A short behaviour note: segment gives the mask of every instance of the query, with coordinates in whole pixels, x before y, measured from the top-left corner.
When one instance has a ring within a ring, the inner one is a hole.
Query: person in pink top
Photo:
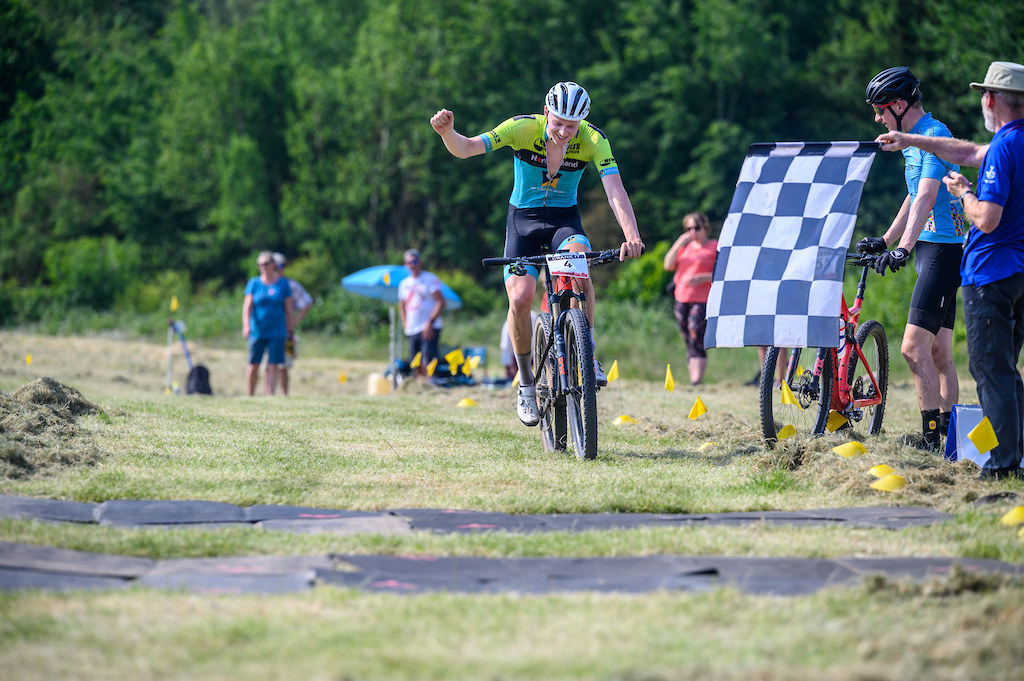
[[[710,239],[710,224],[706,215],[695,212],[686,215],[683,220],[684,231],[676,240],[665,256],[663,269],[674,272],[674,282],[675,314],[679,327],[687,346],[687,364],[691,387],[701,384],[707,363],[707,357],[704,345],[704,335],[706,327],[706,305],[711,287],[715,260],[717,252],[717,240]]]

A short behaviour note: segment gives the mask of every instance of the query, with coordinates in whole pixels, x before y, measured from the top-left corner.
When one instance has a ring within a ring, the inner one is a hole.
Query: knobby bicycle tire
[[[834,349],[829,349],[816,387],[813,381],[814,364],[818,355],[814,349],[792,348],[785,375],[785,383],[792,397],[783,394],[782,383],[775,385],[780,348],[771,345],[766,351],[760,379],[760,417],[763,437],[770,448],[782,437],[801,433],[820,434],[824,432],[829,412],[836,353]],[[802,361],[808,363],[809,367],[804,367]],[[792,431],[787,430],[786,426],[792,426]]]
[[[566,449],[566,409],[565,398],[555,396],[557,381],[555,372],[554,349],[549,347],[552,342],[553,329],[550,313],[542,313],[537,316],[534,329],[531,364],[536,381],[538,405],[540,416],[539,428],[545,449],[550,452],[560,451]]]
[[[589,324],[583,311],[577,308],[571,308],[564,314],[564,331],[566,345],[566,368],[569,390],[566,396],[566,412],[569,433],[577,458],[582,460],[596,458],[597,450],[597,426],[596,379],[594,367],[593,350]]]
[[[881,430],[887,396],[889,363],[887,339],[883,326],[875,320],[869,320],[859,327],[856,336],[856,340],[877,382],[881,400],[878,405],[861,408],[862,420],[865,420],[870,435],[878,434]],[[853,399],[869,399],[875,397],[875,388],[855,351],[851,356],[847,376]]]

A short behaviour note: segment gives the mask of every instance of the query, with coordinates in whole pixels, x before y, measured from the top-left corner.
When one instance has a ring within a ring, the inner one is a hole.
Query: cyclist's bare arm
[[[936,155],[944,160],[958,165],[979,168],[990,145],[979,145],[969,141],[947,137],[936,137],[896,132],[887,132],[878,136],[875,141],[881,144],[884,151],[897,151],[913,146]]]
[[[644,246],[637,225],[635,216],[632,206],[621,179],[621,174],[614,173],[603,176],[602,182],[612,210],[623,232],[625,240],[620,249],[620,261],[626,258],[636,258],[643,254]]]
[[[907,226],[898,242],[898,246],[903,248],[909,252],[913,249],[935,204],[940,184],[940,180],[933,178],[922,178],[919,182],[916,196],[909,207],[909,214],[907,220]]]
[[[486,149],[482,136],[469,138],[454,130],[454,114],[450,110],[441,109],[431,117],[430,122],[435,131],[442,139],[446,147],[453,156],[463,159],[485,153]]]

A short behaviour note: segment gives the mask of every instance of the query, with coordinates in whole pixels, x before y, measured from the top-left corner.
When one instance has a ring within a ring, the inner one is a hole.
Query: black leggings
[[[955,321],[956,311],[956,297],[960,282],[960,267],[963,249],[961,244],[934,243],[918,241],[915,247],[916,257],[914,266],[918,276],[912,295],[908,317],[908,324],[923,328],[933,334],[937,334],[941,328],[952,329]]]

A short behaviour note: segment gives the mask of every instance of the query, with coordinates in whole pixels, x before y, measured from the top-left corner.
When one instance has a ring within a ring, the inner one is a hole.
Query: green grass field
[[[948,523],[900,531],[838,527],[799,528],[761,525],[526,535],[306,535],[255,531],[248,528],[159,530],[0,520],[0,540],[153,558],[344,553],[474,556],[622,556],[659,554],[810,557],[883,556],[977,557],[1024,563],[1024,541],[999,519],[1024,498],[1021,482],[979,482],[971,462],[952,464],[904,446],[902,436],[920,428],[914,389],[900,366],[893,380],[883,435],[866,439],[868,454],[844,460],[830,451],[852,436],[799,437],[769,452],[759,440],[756,390],[725,378],[698,389],[684,388],[682,364],[672,394],[659,382],[623,378],[599,395],[600,447],[596,462],[543,452],[538,434],[515,421],[511,392],[472,387],[444,390],[413,382],[394,395],[367,396],[367,375],[384,367],[380,361],[353,361],[310,350],[293,371],[291,397],[244,397],[244,355],[236,348],[193,347],[193,354],[211,368],[214,398],[163,394],[166,347],[123,338],[52,337],[3,332],[0,336],[0,389],[9,392],[43,375],[77,389],[103,410],[62,431],[57,454],[43,436],[18,435],[5,411],[0,437],[5,453],[33,446],[35,471],[6,459],[0,493],[95,502],[111,499],[202,499],[240,504],[285,504],[367,510],[408,507],[452,507],[516,513],[623,511],[706,512],[882,505],[929,506],[954,515]],[[1023,679],[1024,584],[1003,578],[973,579],[958,573],[922,584],[876,579],[803,597],[757,597],[728,588],[702,593],[390,596],[328,587],[293,596],[205,596],[136,588],[120,593],[0,593],[0,678],[495,679]],[[909,486],[892,494],[873,490],[869,468],[884,462],[906,478]],[[698,394],[710,411],[695,422],[686,417]],[[974,384],[964,375],[960,401],[974,402]],[[630,414],[637,424],[613,425],[619,414]],[[1009,492],[994,503],[974,503],[987,495]],[[174,376],[184,383],[179,345]],[[456,407],[467,396],[478,406]]]

